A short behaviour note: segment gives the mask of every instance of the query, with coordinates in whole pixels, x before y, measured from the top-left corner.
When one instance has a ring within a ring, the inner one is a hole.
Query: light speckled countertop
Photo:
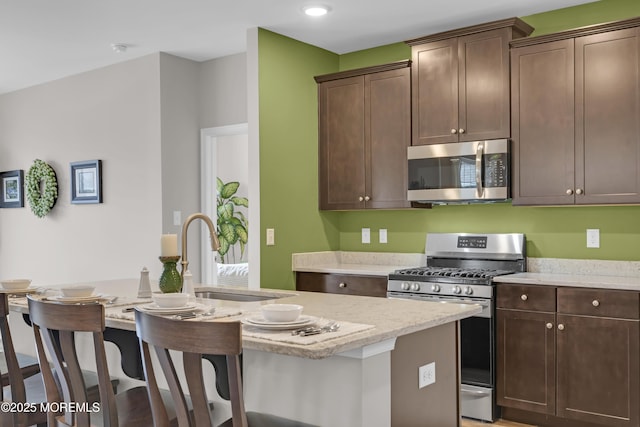
[[[309,345],[298,345],[278,343],[273,341],[245,338],[243,343],[246,348],[314,359],[324,358],[368,345],[462,319],[481,312],[481,307],[477,305],[451,304],[407,300],[296,291],[282,291],[283,293],[293,295],[278,299],[276,303],[290,303],[299,304],[304,307],[304,314],[340,321],[374,325],[373,329]],[[274,290],[266,290],[270,292],[277,292]]]
[[[378,276],[386,277],[390,273],[398,269],[407,268],[426,265],[426,255],[419,253],[395,253],[373,252],[329,251],[292,254],[292,271],[303,272],[346,274]]]
[[[216,307],[228,307],[236,309],[243,314],[218,319],[219,321],[238,320],[247,314],[259,312],[261,305],[271,303],[290,303],[303,305],[303,314],[319,317],[325,319],[371,325],[375,328],[348,335],[333,338],[329,333],[323,334],[328,340],[310,344],[300,345],[244,336],[243,341],[244,348],[314,359],[321,359],[369,345],[462,319],[481,312],[481,307],[477,305],[447,304],[407,300],[331,294],[272,289],[254,290],[241,289],[237,287],[204,287],[196,286],[196,291],[207,291],[211,290],[236,294],[268,296],[274,298],[256,302],[243,302],[215,299],[199,299],[202,303]],[[116,303],[121,304],[127,299],[136,299],[139,279],[118,279],[93,283],[96,287],[96,293],[121,297]],[[135,321],[118,318],[106,318],[106,326],[135,332]],[[26,301],[19,303],[20,297],[10,301],[11,311],[27,313]]]
[[[509,275],[501,276],[494,278],[494,282],[499,283],[514,283],[519,284],[542,285],[576,287],[599,288],[618,290],[627,290],[640,291],[640,277],[610,276],[571,274],[537,273],[520,273]]]
[[[527,272],[504,276],[495,277],[494,282],[499,283],[513,283],[539,285],[597,288],[606,289],[640,291],[640,261],[599,260],[567,259],[551,258],[528,258],[527,263]]]

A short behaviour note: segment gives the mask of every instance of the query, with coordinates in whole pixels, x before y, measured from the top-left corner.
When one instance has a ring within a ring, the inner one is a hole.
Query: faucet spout
[[[209,228],[212,251],[217,251],[220,247],[218,237],[215,231],[215,227],[211,219],[206,215],[202,213],[194,213],[186,219],[182,227],[181,246],[182,244],[182,256],[181,265],[182,263],[181,275],[184,279],[184,274],[187,270],[189,262],[187,256],[187,235],[189,225],[196,219],[200,219],[204,221]]]

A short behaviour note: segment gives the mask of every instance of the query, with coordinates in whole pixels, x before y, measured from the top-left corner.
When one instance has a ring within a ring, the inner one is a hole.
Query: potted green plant
[[[217,177],[217,232],[220,243],[220,248],[218,251],[221,263],[227,263],[235,261],[235,246],[238,242],[240,249],[240,260],[243,257],[248,239],[248,221],[245,215],[237,209],[240,206],[248,208],[248,199],[245,197],[240,197],[236,196],[240,183],[233,181],[225,183]]]

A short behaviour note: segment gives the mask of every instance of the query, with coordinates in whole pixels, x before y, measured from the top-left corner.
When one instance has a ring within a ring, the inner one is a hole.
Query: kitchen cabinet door
[[[368,143],[365,161],[366,179],[365,202],[366,208],[397,208],[410,207],[407,197],[408,179],[407,147],[411,144],[410,85],[410,68],[404,68],[396,70],[365,75],[365,115],[366,119],[365,139]]]
[[[497,405],[547,414],[555,414],[555,313],[520,311],[497,309],[497,384]]]
[[[458,79],[459,95],[458,112],[459,116],[458,129],[459,141],[471,141],[506,138],[510,138],[510,84],[509,51],[510,29],[505,28],[481,33],[458,38],[458,49],[459,73]]]
[[[519,205],[573,204],[574,174],[574,48],[572,39],[513,49],[511,54],[512,116],[512,204]]]
[[[410,89],[410,71],[408,60],[400,63],[392,64],[382,70],[369,72],[359,71],[338,73],[333,80],[324,75],[315,79],[319,81],[319,209],[328,210],[369,209],[380,208],[410,208],[407,198],[407,148],[411,142]],[[345,73],[357,74],[345,78]]]
[[[364,207],[359,199],[365,195],[365,120],[364,97],[365,85],[363,76],[354,77],[325,82],[319,85],[319,174],[320,208],[329,210],[354,209]]]
[[[576,68],[576,158],[576,163],[576,204],[640,203],[640,40],[638,27],[577,38],[575,42]]]
[[[412,108],[413,120],[413,145],[417,145],[458,142],[458,57],[457,38],[417,45],[412,47],[413,110]]]
[[[639,352],[638,345],[640,331],[638,321],[595,317],[558,314],[557,319],[557,415],[564,418],[616,427],[624,427],[639,426]]]

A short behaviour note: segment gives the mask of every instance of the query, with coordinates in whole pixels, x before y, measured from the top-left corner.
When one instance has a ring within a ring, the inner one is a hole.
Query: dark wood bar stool
[[[0,389],[0,401],[10,401],[14,403],[24,403],[28,402],[37,404],[46,401],[44,385],[36,359],[24,355],[16,354],[13,343],[8,321],[9,309],[7,293],[0,293],[0,334],[3,346],[3,366],[0,366],[0,373],[2,377],[2,385]],[[25,427],[30,425],[46,423],[47,414],[38,410],[33,412],[24,411],[10,412],[0,411],[0,427]]]
[[[173,397],[179,427],[205,427],[213,426],[212,416],[205,389],[203,378],[202,358],[203,354],[225,355],[227,363],[232,417],[220,425],[226,427],[312,427],[311,425],[268,414],[245,412],[239,355],[242,353],[242,331],[240,322],[204,322],[177,320],[136,311],[136,328],[142,350],[143,362],[155,427],[168,427],[169,423],[166,410],[160,398],[160,392],[151,360],[151,348],[157,357],[163,373]],[[183,370],[193,408],[191,414],[186,405],[185,393],[178,379],[176,368],[168,349],[183,353]]]
[[[40,362],[41,373],[45,386],[47,402],[64,402],[70,410],[59,414],[48,413],[48,422],[50,426],[63,426],[86,427],[91,425],[91,410],[72,410],[80,405],[81,408],[94,408],[88,395],[87,386],[77,357],[74,335],[78,332],[91,333],[97,371],[101,418],[103,427],[133,426],[140,427],[153,425],[147,392],[145,386],[135,387],[115,395],[107,364],[103,333],[105,327],[104,306],[98,303],[84,304],[65,304],[43,301],[29,295],[28,302],[37,352]]]

